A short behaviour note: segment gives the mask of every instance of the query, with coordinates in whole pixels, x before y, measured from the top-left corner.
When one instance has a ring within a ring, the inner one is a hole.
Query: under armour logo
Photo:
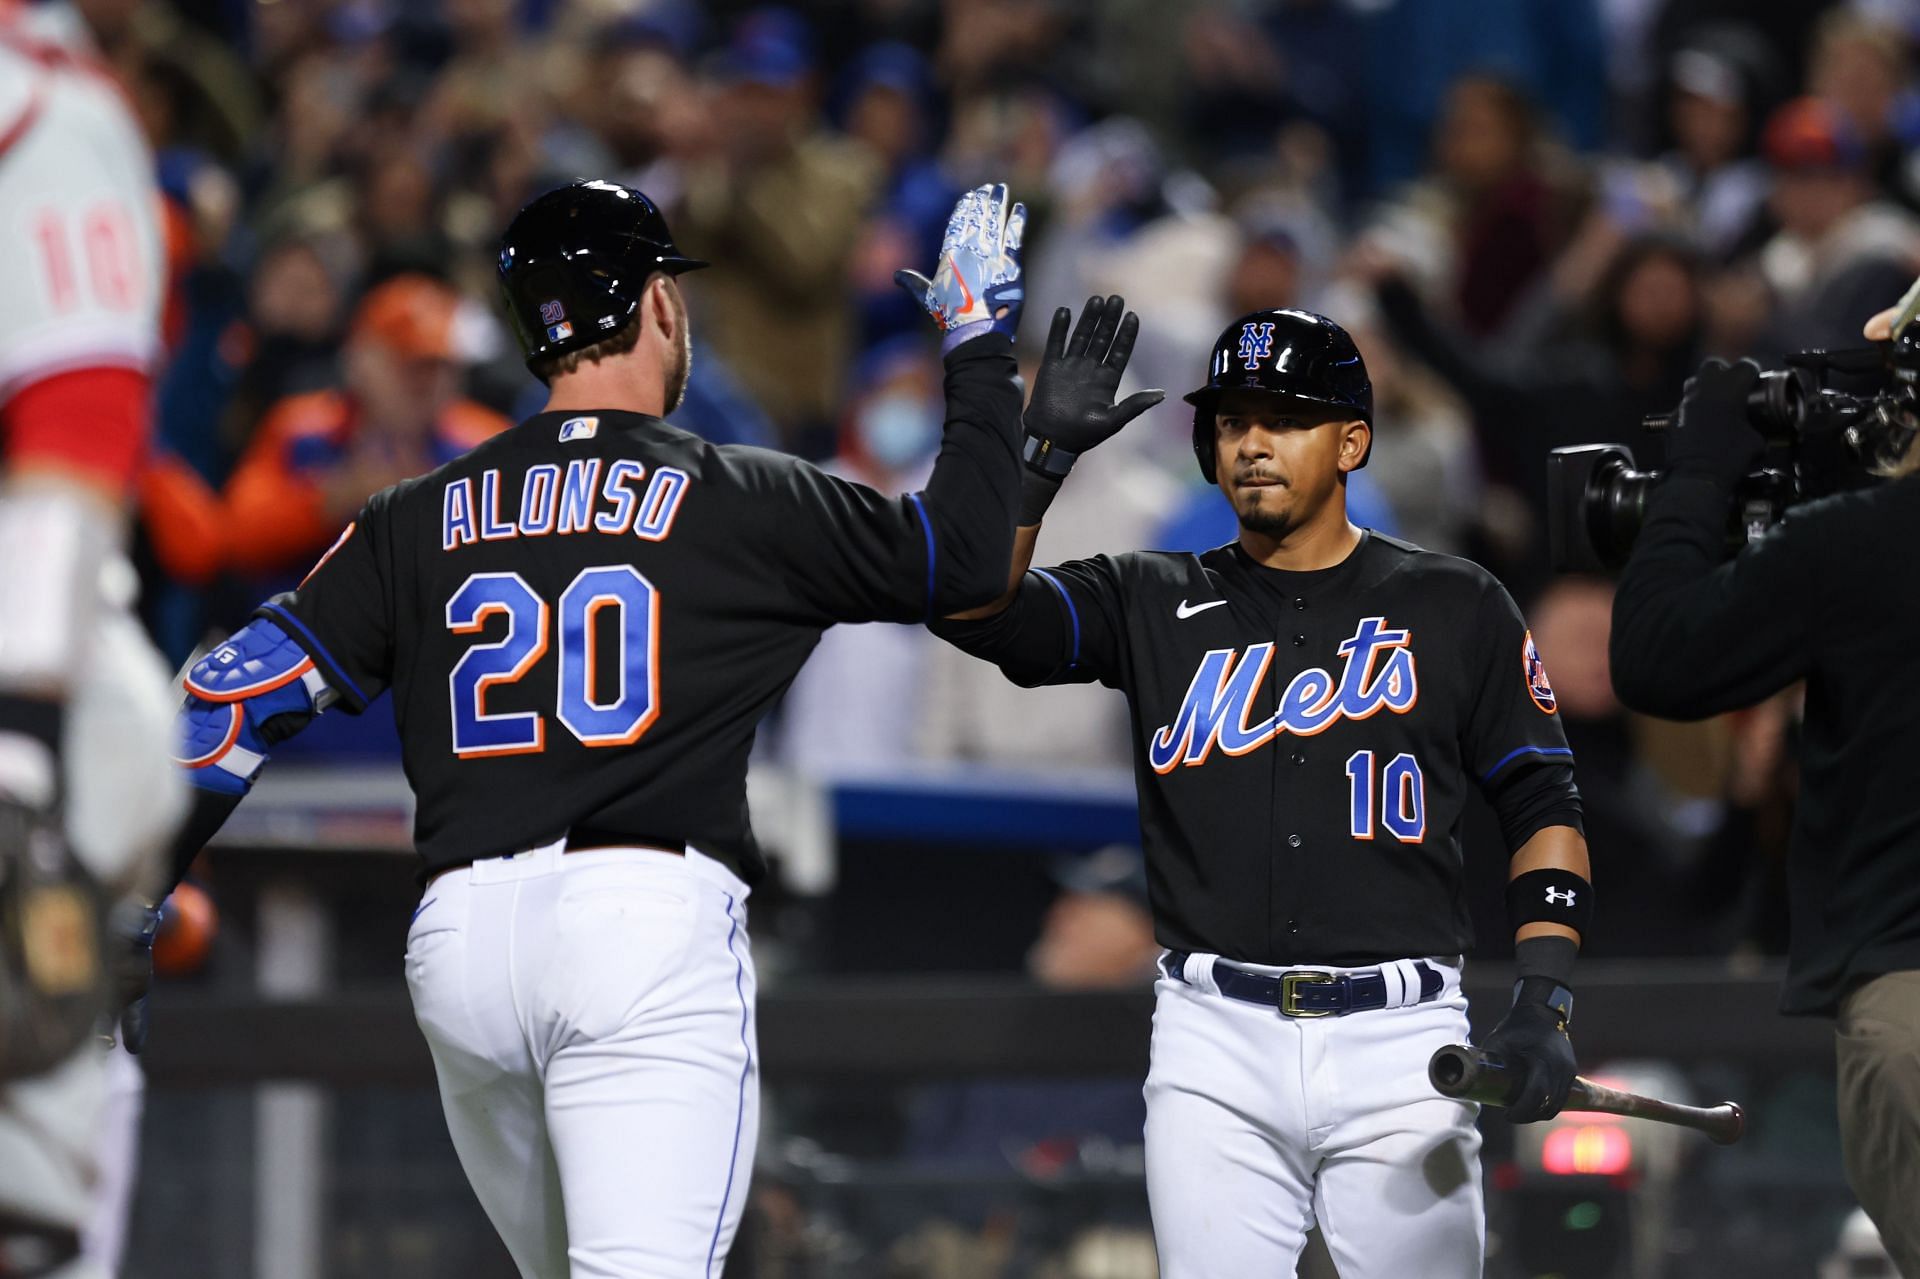
[[[1260,362],[1272,355],[1274,322],[1249,322],[1243,325],[1236,353],[1250,372],[1258,369]]]
[[[1576,894],[1574,889],[1558,890],[1548,887],[1545,892],[1545,901],[1551,905],[1556,904],[1570,907],[1574,906]]]

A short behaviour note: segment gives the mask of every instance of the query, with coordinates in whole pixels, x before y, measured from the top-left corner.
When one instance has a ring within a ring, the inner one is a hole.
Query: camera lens
[[[1751,425],[1772,445],[1790,444],[1805,431],[1808,406],[1818,395],[1818,378],[1809,370],[1798,368],[1763,371],[1748,397],[1748,418]]]

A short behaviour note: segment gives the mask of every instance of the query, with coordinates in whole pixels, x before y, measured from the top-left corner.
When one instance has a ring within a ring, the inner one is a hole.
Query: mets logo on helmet
[[[1545,713],[1551,715],[1557,711],[1557,699],[1549,681],[1546,670],[1529,630],[1525,635],[1523,643],[1523,665],[1528,691],[1536,705]]]
[[[1274,322],[1248,322],[1243,325],[1236,353],[1249,371],[1257,370],[1261,362],[1272,355]]]

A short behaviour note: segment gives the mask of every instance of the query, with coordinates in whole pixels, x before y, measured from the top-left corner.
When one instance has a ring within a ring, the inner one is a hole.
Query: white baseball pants
[[[719,1273],[740,1219],[757,1138],[758,1088],[753,972],[746,933],[744,884],[719,863],[690,850],[685,856],[645,849],[605,849],[566,854],[558,844],[444,873],[429,884],[409,932],[406,969],[417,1019],[431,1049],[453,1144],[478,1198],[526,1279],[706,1279]]]
[[[1206,988],[1162,977],[1156,984],[1151,1066],[1145,1090],[1147,1179],[1162,1279],[1291,1279],[1310,1228],[1318,1221],[1342,1279],[1479,1279],[1485,1232],[1478,1155],[1477,1106],[1437,1096],[1426,1075],[1427,1058],[1441,1045],[1467,1042],[1468,1026],[1457,966],[1439,966],[1446,983],[1434,1002],[1320,1018],[1285,1018],[1276,1009],[1221,996],[1206,975],[1212,956],[1196,956],[1185,970]],[[1315,965],[1322,972],[1358,971]]]

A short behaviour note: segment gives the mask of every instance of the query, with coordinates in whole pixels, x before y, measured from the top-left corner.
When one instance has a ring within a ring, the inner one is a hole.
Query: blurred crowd
[[[713,439],[790,449],[888,491],[920,485],[941,432],[940,365],[924,319],[891,282],[898,266],[930,267],[953,198],[977,182],[1004,179],[1028,206],[1029,349],[1055,306],[1119,291],[1143,317],[1133,378],[1173,394],[1079,469],[1048,516],[1043,560],[1143,547],[1198,549],[1232,539],[1231,512],[1193,469],[1181,393],[1202,381],[1211,340],[1237,313],[1296,305],[1330,314],[1360,340],[1376,386],[1378,448],[1350,489],[1359,522],[1491,566],[1523,600],[1568,718],[1608,910],[1595,950],[1775,950],[1781,942],[1776,876],[1792,789],[1792,699],[1699,727],[1649,724],[1622,711],[1606,676],[1609,585],[1547,572],[1545,456],[1559,445],[1615,439],[1658,461],[1640,416],[1672,407],[1699,359],[1847,344],[1920,268],[1920,4],[1909,0],[1553,0],[820,0],[788,7],[668,0],[78,0],[151,133],[167,204],[172,280],[156,454],[140,489],[148,622],[175,660],[301,574],[368,494],[500,431],[542,401],[494,304],[497,233],[530,196],[581,175],[637,184],[662,204],[683,250],[715,265],[686,284],[695,335],[694,380],[676,423]],[[1020,690],[912,627],[831,632],[762,743],[768,758],[819,776],[944,760],[1056,769],[1126,765],[1125,706],[1103,689]],[[303,749],[356,749],[317,729]]]

